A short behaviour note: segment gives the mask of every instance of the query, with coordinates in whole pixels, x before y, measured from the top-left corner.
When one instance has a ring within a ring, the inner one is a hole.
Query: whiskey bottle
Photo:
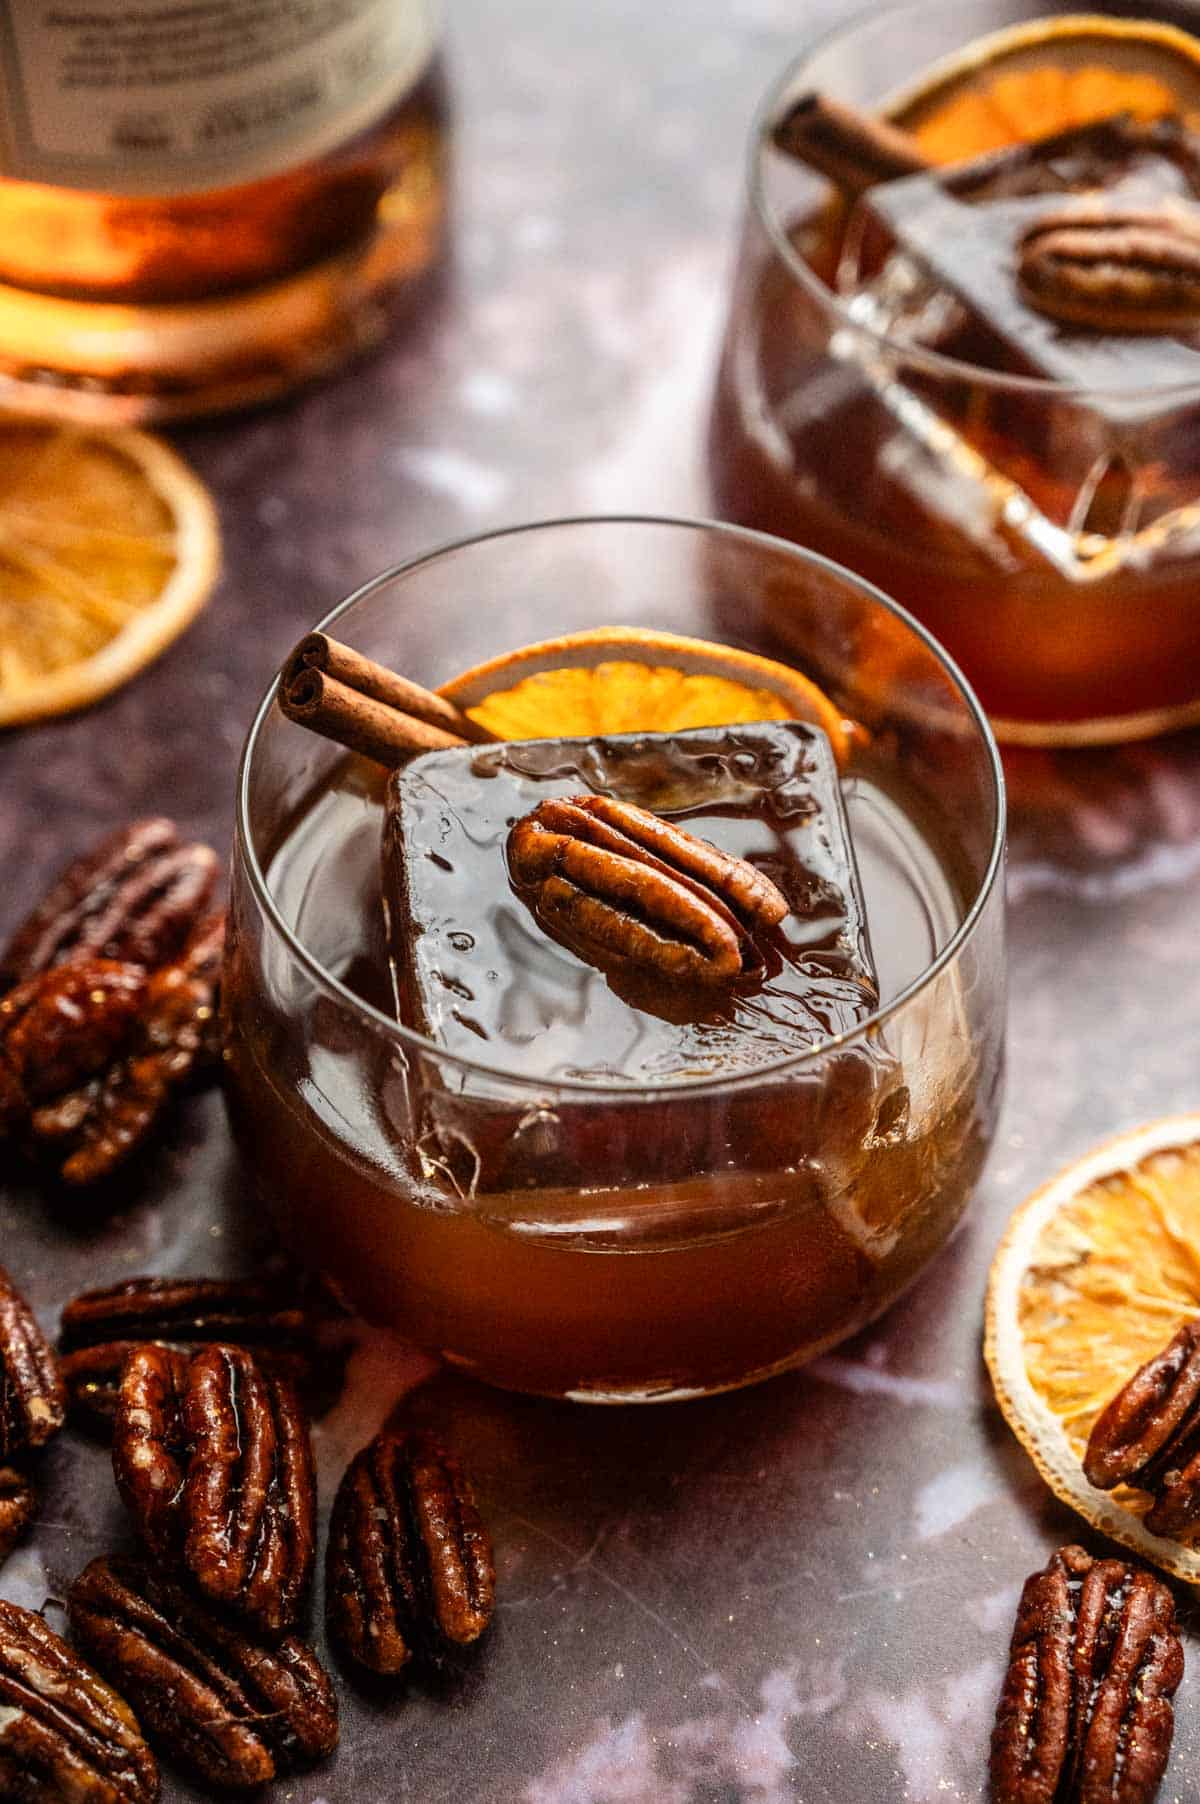
[[[25,412],[115,423],[183,418],[263,401],[323,371],[382,334],[402,298],[413,298],[441,248],[445,197],[445,103],[430,0],[96,0],[67,8],[47,0],[0,0],[0,405]]]

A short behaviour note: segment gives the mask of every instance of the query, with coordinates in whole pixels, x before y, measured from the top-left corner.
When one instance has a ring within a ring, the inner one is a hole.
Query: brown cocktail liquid
[[[496,830],[466,801],[447,823],[446,865],[462,864],[459,902],[476,885],[487,953],[466,944],[466,929],[425,892],[426,926],[441,921],[455,968],[437,956],[400,980],[427,985],[423,1004],[460,1011],[454,1053],[526,1076],[517,1082],[468,1071],[330,1003],[325,1031],[318,1002],[305,1040],[288,1010],[272,1006],[271,979],[230,959],[227,1006],[235,1026],[229,1075],[233,1122],[286,1236],[346,1284],[360,1307],[463,1368],[515,1389],[611,1400],[694,1395],[790,1366],[872,1318],[930,1256],[965,1203],[982,1158],[981,1112],[953,986],[932,985],[928,1006],[786,1071],[758,1071],[751,1033],[736,1056],[741,1075],[708,1084],[695,1061],[722,1077],[722,1023],[670,1008],[645,1010],[648,1033],[622,1088],[616,1009],[598,1005],[599,974],[578,969],[573,981],[600,1028],[589,1036],[586,1008],[545,1047],[556,1077],[585,1072],[587,1087],[532,1077],[546,996],[570,976],[553,946],[537,992],[499,964],[508,936],[529,931],[499,859],[463,850]],[[955,848],[924,830],[925,809],[866,754],[841,786],[855,875],[848,869],[832,813],[825,814],[830,920],[801,927],[838,1015],[828,1031],[851,1029],[874,1005],[875,984],[885,1005],[925,973],[962,918],[965,888]],[[266,879],[284,917],[311,955],[390,1022],[396,1010],[381,892],[384,774],[349,759],[301,805],[266,862]],[[739,806],[679,809],[688,826],[761,856],[765,816],[749,785]],[[654,1062],[676,1058],[682,1044],[685,1065],[651,1088]],[[552,780],[579,789],[575,757]],[[810,813],[824,778],[805,774]],[[801,1048],[828,1038],[808,1019]],[[407,824],[429,850],[429,821]],[[503,762],[525,747],[478,751]],[[781,837],[773,875],[788,863]]]
[[[1043,187],[1028,164],[1017,184],[965,194],[934,176],[914,175],[873,188],[856,204],[829,202],[791,217],[789,241],[874,338],[858,337],[772,253],[744,273],[726,347],[711,434],[711,466],[721,514],[816,549],[871,579],[920,618],[961,664],[994,719],[1029,737],[1086,737],[1086,725],[1141,718],[1140,732],[1190,716],[1200,703],[1200,604],[1195,551],[1200,470],[1200,348],[1188,337],[1129,338],[1063,330],[1023,305],[1015,289],[1013,241],[1025,216],[1102,187],[1127,206],[1196,199],[1197,163],[1190,139],[1181,155],[1105,148],[1105,128],[1045,160]],[[982,109],[953,90],[903,117],[942,163],[965,163],[979,148],[967,135]],[[1055,93],[1052,64],[1072,73],[1071,48],[1044,48],[1043,93]],[[923,348],[960,363],[960,374],[920,362]],[[769,623],[785,648],[789,639],[785,608]],[[1094,42],[1078,49],[1081,61],[1104,62]],[[972,366],[1016,382],[976,380]],[[1027,135],[1043,130],[1031,114]]]

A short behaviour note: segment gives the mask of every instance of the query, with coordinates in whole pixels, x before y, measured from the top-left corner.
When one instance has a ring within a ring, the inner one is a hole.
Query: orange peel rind
[[[1096,1529],[1189,1585],[1200,1585],[1200,1544],[1153,1535],[1141,1520],[1151,1499],[1125,1486],[1106,1493],[1088,1483],[1080,1462],[1091,1426],[1107,1402],[1144,1361],[1163,1347],[1182,1322],[1200,1313],[1200,1119],[1200,1113],[1166,1118],[1124,1133],[1086,1154],[1033,1194],[1013,1215],[992,1265],[986,1303],[985,1356],[1001,1411],[1052,1491]]]

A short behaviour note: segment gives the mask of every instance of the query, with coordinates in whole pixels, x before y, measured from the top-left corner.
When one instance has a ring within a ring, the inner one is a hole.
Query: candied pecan
[[[186,1279],[142,1277],[81,1294],[65,1307],[61,1320],[60,1363],[72,1413],[96,1429],[110,1428],[124,1362],[135,1346],[149,1342],[188,1349],[215,1342],[251,1347],[264,1367],[287,1376],[306,1394],[316,1388],[322,1368],[317,1310],[292,1287],[267,1280]]]
[[[508,839],[509,867],[515,887],[526,896],[543,925],[592,962],[621,961],[649,968],[670,979],[690,983],[729,983],[762,964],[748,929],[776,926],[788,913],[788,902],[760,870],[641,808],[598,795],[545,800],[513,826]]]
[[[16,932],[0,960],[0,991],[72,959],[99,957],[155,968],[178,957],[211,901],[218,875],[218,858],[207,846],[182,842],[175,824],[163,818],[129,823],[66,868],[42,902]]]
[[[345,1473],[334,1504],[327,1555],[327,1611],[330,1633],[356,1662],[377,1674],[397,1674],[417,1652],[432,1655],[447,1646],[467,1647],[478,1639],[489,1623],[494,1608],[494,1572],[490,1540],[477,1509],[470,1486],[455,1459],[427,1435],[382,1433],[358,1454]]]
[[[1028,228],[1018,245],[1018,275],[1023,294],[1032,307],[1063,323],[1119,334],[1193,332],[1200,324],[1200,210],[1163,207],[1155,209],[1121,209],[1090,201],[1047,215]]]
[[[153,1804],[159,1794],[158,1767],[127,1704],[37,1615],[10,1602],[0,1600],[0,1796],[24,1804]]]
[[[37,1508],[37,1495],[34,1485],[26,1473],[12,1466],[0,1467],[0,1566],[6,1560],[34,1520]]]
[[[1095,1560],[1079,1547],[1065,1547],[1026,1581],[1017,1615],[992,1744],[991,1773],[993,1804],[1150,1804],[1166,1767],[1173,1733],[1172,1697],[1183,1676],[1183,1657],[1170,1590],[1146,1571],[1117,1560]]]
[[[1110,1402],[1094,1424],[1084,1456],[1084,1471],[1090,1482],[1106,1491],[1123,1482],[1149,1492],[1155,1501],[1145,1520],[1151,1532],[1174,1537],[1200,1523],[1200,1320],[1184,1324],[1160,1353],[1140,1367]]]
[[[160,1557],[181,1565],[206,1597],[269,1633],[281,1633],[296,1624],[308,1595],[315,1547],[315,1482],[307,1421],[291,1382],[263,1368],[246,1349],[224,1344],[205,1345],[190,1355],[150,1343],[136,1348],[125,1363],[113,1428],[113,1461],[118,1487],[143,1541]]]
[[[0,1054],[27,1108],[65,1092],[108,1067],[127,1039],[145,1001],[147,976],[141,967],[109,960],[91,959],[59,967],[23,983],[0,1001]]]
[[[149,973],[137,965],[95,960],[69,961],[34,977],[0,1001],[0,1128],[21,1128],[34,1152],[55,1154],[64,1181],[81,1186],[106,1177],[146,1141],[175,1092],[216,1057],[216,991],[224,933],[223,916],[201,920],[178,960]]]
[[[65,1418],[65,1394],[55,1356],[29,1308],[6,1272],[0,1267],[0,1459],[6,1459],[23,1450],[43,1446],[62,1425]]]
[[[69,1590],[68,1609],[73,1634],[93,1660],[133,1702],[153,1744],[199,1781],[230,1791],[255,1788],[288,1771],[314,1764],[332,1753],[338,1738],[337,1704],[332,1686],[311,1648],[293,1635],[270,1645],[258,1641],[197,1600],[184,1587],[134,1561],[98,1559],[88,1566]]]

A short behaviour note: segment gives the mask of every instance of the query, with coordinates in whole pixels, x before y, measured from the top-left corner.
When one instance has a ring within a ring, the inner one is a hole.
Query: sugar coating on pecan
[[[166,1562],[183,1568],[205,1597],[268,1634],[284,1633],[298,1622],[308,1597],[315,1550],[315,1478],[307,1418],[293,1385],[278,1373],[266,1371],[247,1349],[223,1344],[207,1345],[190,1354],[152,1343],[135,1347],[125,1363],[113,1425],[113,1465],[118,1487],[144,1544]]]
[[[1183,1676],[1183,1654],[1170,1590],[1148,1572],[1120,1560],[1097,1560],[1073,1545],[1055,1552],[1045,1569],[1030,1576],[1022,1591],[992,1743],[991,1778],[993,1804],[1151,1804],[1168,1763],[1173,1732],[1172,1698]]]
[[[7,1273],[0,1267],[0,1460],[44,1445],[64,1424],[66,1403],[65,1392],[54,1353],[27,1304]]]
[[[1159,1353],[1138,1369],[1105,1408],[1092,1427],[1083,1461],[1085,1474],[1096,1487],[1107,1490],[1124,1483],[1149,1493],[1155,1502],[1144,1520],[1152,1533],[1178,1537],[1200,1524],[1200,1320],[1186,1322]]]
[[[266,1643],[199,1601],[187,1588],[136,1560],[94,1560],[73,1584],[66,1600],[73,1634],[97,1665],[130,1698],[153,1744],[199,1782],[233,1792],[256,1789],[282,1774],[312,1765],[331,1754],[338,1741],[337,1701],[330,1681],[311,1648],[294,1636]]]
[[[0,1797],[33,1804],[154,1804],[160,1790],[157,1764],[127,1703],[35,1613],[0,1599]]]
[[[60,1333],[60,1364],[73,1416],[98,1433],[110,1432],[124,1363],[136,1346],[150,1342],[187,1349],[218,1342],[250,1347],[265,1367],[290,1378],[306,1397],[322,1387],[336,1361],[336,1349],[323,1345],[329,1305],[313,1287],[282,1279],[228,1279],[140,1277],[80,1294],[63,1308]]]
[[[491,1543],[469,1483],[456,1459],[428,1434],[384,1432],[357,1455],[345,1473],[335,1499],[327,1555],[326,1605],[330,1634],[356,1663],[380,1675],[398,1674],[415,1655],[434,1656],[451,1647],[465,1648],[479,1639],[491,1620],[496,1593]]]

